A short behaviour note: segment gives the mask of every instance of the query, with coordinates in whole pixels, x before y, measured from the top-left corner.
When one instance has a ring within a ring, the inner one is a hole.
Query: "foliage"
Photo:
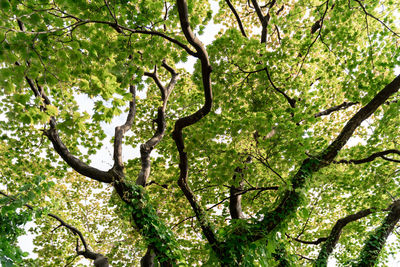
[[[60,266],[86,264],[80,256],[93,260],[90,255],[105,256],[112,266],[137,266],[147,251],[155,253],[155,259],[163,266],[181,265],[186,266],[256,266],[325,265],[329,260],[339,265],[362,264],[365,257],[376,255],[368,264],[385,264],[391,256],[399,254],[400,244],[393,229],[400,217],[395,211],[399,194],[400,78],[394,75],[398,71],[400,30],[397,10],[400,4],[395,1],[351,0],[239,1],[173,0],[135,1],[81,0],[33,1],[0,0],[0,134],[0,190],[5,193],[0,200],[0,259],[4,265]],[[18,247],[17,237],[24,235],[32,219],[36,258],[32,259]],[[48,214],[55,214],[77,230],[67,226]],[[220,30],[214,37],[208,25],[213,25]]]

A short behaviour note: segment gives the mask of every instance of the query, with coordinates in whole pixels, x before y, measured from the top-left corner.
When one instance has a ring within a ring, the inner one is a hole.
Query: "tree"
[[[1,0],[0,50],[1,123],[1,240],[0,261],[6,265],[59,266],[77,264],[82,257],[91,260],[95,266],[163,266],[188,265],[255,266],[326,265],[329,259],[343,265],[370,266],[385,262],[391,254],[400,253],[395,227],[400,219],[399,182],[399,100],[400,77],[394,75],[400,55],[398,47],[400,30],[395,15],[398,5],[395,1],[330,0],[266,1],[219,1],[219,11],[213,13],[209,1],[135,1]],[[18,237],[24,233],[26,222],[31,220],[35,223],[31,230],[35,234],[36,258],[30,259],[16,246]],[[210,45],[206,46],[200,41],[211,19],[223,26]],[[108,141],[112,145],[111,167],[92,165],[91,156],[100,152],[106,162]],[[122,155],[130,147],[139,149],[140,157],[123,160]],[[193,72],[178,67],[179,63],[186,62],[189,57],[196,59]],[[104,130],[116,124],[113,135]],[[385,245],[390,235],[395,241]]]

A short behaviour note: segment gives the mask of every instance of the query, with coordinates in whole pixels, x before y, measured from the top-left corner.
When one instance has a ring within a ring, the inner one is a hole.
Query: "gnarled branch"
[[[129,103],[129,110],[126,121],[124,124],[115,128],[114,145],[114,152],[113,156],[114,160],[114,167],[113,167],[117,172],[122,173],[124,168],[123,164],[122,155],[122,140],[125,133],[131,128],[134,121],[134,119],[136,111],[136,90],[134,86],[130,84],[129,89],[129,90],[132,96],[132,100]]]
[[[195,213],[199,223],[205,236],[213,249],[219,254],[220,250],[219,242],[209,221],[206,217],[205,211],[198,203],[193,193],[188,184],[188,159],[185,150],[184,142],[182,134],[183,129],[196,123],[210,112],[212,104],[212,92],[210,75],[212,70],[206,49],[199,39],[194,34],[190,27],[188,15],[188,9],[186,0],[177,0],[177,6],[182,30],[187,40],[196,50],[201,63],[202,80],[205,102],[203,106],[194,113],[188,116],[180,118],[176,121],[173,133],[173,138],[176,144],[179,155],[179,164],[180,174],[178,184],[191,205]]]
[[[141,161],[141,170],[136,181],[136,184],[145,187],[150,173],[151,162],[150,161],[150,155],[155,146],[161,141],[165,133],[166,126],[165,117],[165,112],[167,105],[168,99],[170,95],[178,80],[179,74],[170,66],[163,59],[162,65],[171,75],[171,79],[166,87],[161,83],[157,75],[157,69],[155,66],[154,72],[150,73],[146,72],[145,75],[151,77],[155,82],[161,92],[161,97],[163,102],[162,107],[158,107],[158,113],[157,117],[155,121],[157,125],[157,129],[153,136],[145,143],[140,145]]]

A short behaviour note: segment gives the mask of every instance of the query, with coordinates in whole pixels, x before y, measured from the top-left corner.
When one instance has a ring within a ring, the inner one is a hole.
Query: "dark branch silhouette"
[[[360,104],[357,102],[343,102],[342,104],[335,106],[334,106],[323,111],[319,112],[315,114],[314,115],[315,118],[323,116],[331,115],[330,114],[336,111],[343,110],[355,105]]]
[[[210,75],[212,70],[206,49],[199,39],[194,34],[190,27],[188,15],[188,9],[186,0],[177,0],[177,6],[182,30],[187,40],[196,50],[201,63],[202,82],[203,86],[205,102],[203,106],[194,113],[188,116],[180,118],[176,121],[173,133],[173,138],[176,144],[179,155],[179,164],[180,174],[178,184],[191,205],[195,213],[204,234],[214,251],[219,255],[221,251],[219,242],[210,223],[206,218],[205,210],[200,206],[188,184],[188,159],[185,150],[184,142],[182,134],[183,129],[198,122],[210,112],[212,104],[212,92]]]
[[[239,15],[238,14],[235,8],[232,4],[230,0],[225,0],[225,1],[227,4],[229,8],[230,8],[236,19],[242,35],[246,38],[247,38],[246,32],[245,31],[241,20]]]
[[[387,158],[386,155],[391,154],[395,154],[400,155],[400,151],[395,149],[389,149],[391,150],[387,150],[383,151],[374,153],[367,157],[366,158],[358,159],[344,160],[334,161],[334,163],[339,164],[361,164],[373,161],[374,160],[379,157],[385,160],[391,161],[399,163],[400,161],[395,159]]]

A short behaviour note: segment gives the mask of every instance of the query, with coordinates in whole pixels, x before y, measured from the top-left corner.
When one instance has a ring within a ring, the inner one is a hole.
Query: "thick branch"
[[[315,263],[315,266],[326,266],[329,257],[336,245],[339,240],[342,230],[346,225],[350,223],[365,217],[372,213],[373,213],[374,209],[366,209],[357,213],[349,215],[344,218],[338,220],[332,229],[328,237],[322,247],[318,257]]]
[[[155,266],[154,261],[155,263],[155,258],[156,256],[151,246],[148,246],[148,248],[145,255],[142,258],[140,262],[140,266],[143,267],[153,267]]]
[[[243,191],[243,181],[240,181],[238,187],[232,186],[230,189],[229,204],[229,208],[230,214],[232,219],[238,219],[243,218],[243,215],[241,201],[241,194],[237,194],[242,191]],[[238,167],[238,168],[235,169],[235,173],[233,177],[234,182],[235,181],[240,179],[242,180],[243,173],[242,169]]]
[[[109,172],[105,172],[92,167],[88,165],[79,159],[73,156],[61,140],[59,136],[58,132],[56,128],[56,123],[54,117],[51,117],[50,122],[50,129],[44,131],[44,133],[49,139],[52,143],[54,148],[58,154],[62,157],[65,162],[76,171],[81,174],[92,179],[102,182],[109,183],[112,181],[112,176]],[[50,104],[50,101],[41,89],[39,91],[38,89],[29,77],[25,77],[28,84],[33,92],[34,92],[35,96],[43,98],[45,104]]]
[[[225,0],[225,1],[230,9],[234,15],[236,19],[241,32],[244,37],[247,38],[247,36],[244,29],[242,22],[235,8],[232,4],[230,0]]]
[[[54,148],[58,154],[62,157],[65,162],[76,171],[81,174],[92,179],[102,182],[110,183],[112,180],[112,176],[109,172],[105,172],[92,167],[88,165],[79,159],[73,156],[61,140],[57,131],[55,118],[51,116],[50,123],[50,129],[43,132],[49,139],[52,143]],[[26,80],[30,88],[33,92],[35,96],[42,99],[45,105],[49,105],[51,104],[50,100],[46,95],[42,87],[37,83],[39,82],[34,83],[31,77],[25,76],[25,80]],[[24,24],[18,19],[18,24],[21,31],[25,30]],[[20,65],[20,63],[16,62],[15,65]],[[45,109],[46,107],[42,107]]]
[[[72,155],[68,149],[61,140],[56,129],[54,119],[51,123],[50,129],[44,131],[44,133],[52,143],[55,150],[63,159],[66,163],[76,171],[81,174],[94,180],[101,182],[107,183],[111,183],[113,179],[113,175],[109,172],[102,171],[96,168],[90,166],[85,163],[79,159]]]
[[[204,209],[199,205],[195,197],[188,184],[188,161],[183,139],[182,132],[184,128],[196,123],[210,112],[212,104],[212,92],[210,75],[212,71],[207,52],[204,46],[198,38],[194,34],[190,27],[188,16],[187,0],[177,0],[177,6],[182,30],[187,40],[196,50],[201,63],[202,80],[205,102],[203,106],[196,112],[186,117],[180,118],[176,121],[173,133],[173,138],[176,144],[179,155],[179,162],[180,174],[178,184],[191,205],[195,213],[204,234],[211,246],[218,254],[219,250],[219,243],[210,223],[207,219]]]
[[[360,256],[359,261],[357,266],[375,266],[380,253],[388,237],[392,232],[394,228],[400,219],[400,200],[398,200],[393,203],[389,209],[389,214],[385,218],[383,222],[370,236],[362,250]]]
[[[321,243],[326,241],[327,239],[327,237],[323,237],[316,239],[318,240],[312,241],[308,241],[300,239],[295,237],[291,237],[287,235],[287,236],[291,238],[295,241],[300,243],[313,245],[317,245]]]
[[[391,154],[395,154],[400,155],[400,151],[395,149],[389,149],[391,150],[387,150],[379,152],[374,153],[368,157],[367,158],[359,159],[346,160],[334,161],[334,163],[341,164],[341,163],[348,164],[361,164],[373,161],[374,160],[379,157],[383,158],[383,159],[396,162],[400,162],[399,160],[392,159],[385,157],[386,155]]]
[[[399,75],[383,89],[366,105],[357,112],[347,123],[344,127],[339,135],[331,144],[321,155],[321,159],[326,162],[330,162],[334,159],[341,148],[345,145],[352,135],[357,127],[366,119],[374,113],[387,99],[398,91],[400,87],[400,75]]]
[[[153,79],[155,83],[160,90],[162,99],[163,101],[165,98],[165,93],[166,89],[165,88],[162,84],[158,77],[157,72],[157,67],[155,64],[154,71],[150,73],[151,72],[144,72],[144,75],[149,77]]]
[[[132,99],[129,103],[129,110],[126,121],[124,124],[115,128],[114,145],[114,156],[113,154],[114,162],[114,169],[119,172],[122,173],[124,168],[123,164],[122,155],[122,140],[125,133],[131,128],[134,121],[134,119],[136,111],[136,91],[134,86],[130,84],[129,89],[132,96]]]

